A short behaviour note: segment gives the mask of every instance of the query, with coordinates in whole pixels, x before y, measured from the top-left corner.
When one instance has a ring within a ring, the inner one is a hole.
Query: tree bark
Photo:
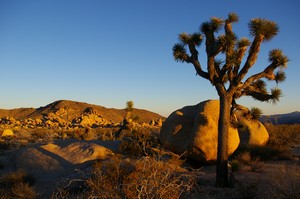
[[[218,124],[218,150],[217,155],[216,186],[219,187],[227,187],[228,185],[228,132],[230,124],[230,111],[232,99],[232,95],[225,92],[220,94],[220,112]]]

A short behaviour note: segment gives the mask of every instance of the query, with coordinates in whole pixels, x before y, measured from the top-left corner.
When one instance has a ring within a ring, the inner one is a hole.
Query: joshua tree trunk
[[[228,185],[228,132],[230,124],[230,111],[231,107],[232,97],[230,94],[226,93],[222,93],[220,96],[220,112],[218,124],[218,145],[217,162],[216,181],[216,185],[219,187],[227,187]]]

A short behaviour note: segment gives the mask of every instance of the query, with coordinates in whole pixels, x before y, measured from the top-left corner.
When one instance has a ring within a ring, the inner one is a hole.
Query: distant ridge
[[[68,120],[72,120],[88,111],[92,111],[104,118],[108,121],[115,122],[121,122],[126,112],[125,109],[121,109],[107,108],[99,105],[89,104],[84,102],[80,102],[68,100],[59,100],[39,108],[24,108],[10,109],[8,110],[4,109],[0,109],[0,118],[7,117],[7,116],[12,117],[17,120],[24,120],[30,118],[36,119],[37,118],[41,118],[52,113],[57,114],[58,112],[61,118]],[[156,120],[160,118],[163,119],[164,117],[156,113],[146,110],[134,108],[133,115],[137,115],[139,118],[139,122],[144,122],[148,123],[152,120]]]
[[[264,123],[281,124],[300,124],[300,112],[298,111],[293,112],[284,114],[266,115],[262,116],[260,120]]]

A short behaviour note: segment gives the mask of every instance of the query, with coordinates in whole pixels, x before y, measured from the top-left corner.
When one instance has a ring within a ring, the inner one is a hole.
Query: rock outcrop
[[[219,100],[209,100],[200,103],[194,106],[188,106],[174,112],[169,116],[163,124],[161,129],[159,138],[162,144],[168,149],[176,153],[181,154],[186,152],[192,158],[204,162],[211,162],[216,160],[217,156],[217,142],[219,110]],[[228,147],[228,154],[230,155],[238,148],[240,140],[237,129],[230,127],[228,134],[229,138]]]
[[[0,109],[0,128],[3,129],[10,128],[18,131],[21,128],[27,129],[42,128],[65,130],[80,128],[114,127],[119,126],[126,112],[125,109],[119,109],[107,108],[100,106],[79,102],[64,100],[60,100],[43,107],[37,108],[39,109],[27,108],[4,110]],[[142,124],[149,124],[150,127],[160,127],[162,122],[163,117],[155,113],[141,109],[134,109],[134,113],[139,119],[135,122],[137,126],[142,126]]]
[[[241,117],[238,117],[239,124],[240,126],[238,130],[239,132],[240,141],[240,145],[241,147],[250,146],[261,146],[265,145],[268,141],[269,139],[269,135],[266,129],[262,123],[257,120],[250,119],[244,118],[240,116]]]
[[[80,142],[70,139],[67,140],[61,140],[51,143],[44,145],[37,145],[27,148],[21,148],[13,154],[9,162],[13,163],[16,169],[21,169],[26,171],[32,174],[36,177],[42,177],[45,175],[60,175],[66,172],[74,171],[74,168],[80,168],[81,163],[88,163],[92,160],[103,159],[114,154],[109,148],[102,146],[101,142],[97,143],[89,142]],[[115,148],[112,142],[110,148]]]
[[[14,135],[13,131],[10,129],[5,129],[2,133],[1,137],[13,137]]]

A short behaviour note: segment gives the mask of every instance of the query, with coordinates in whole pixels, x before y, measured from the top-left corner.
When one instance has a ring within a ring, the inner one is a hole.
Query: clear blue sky
[[[241,37],[245,36],[250,38],[247,25],[250,19],[258,17],[265,18],[276,21],[281,29],[278,36],[268,43],[264,43],[256,65],[250,73],[258,72],[268,65],[267,57],[269,50],[275,48],[280,48],[291,60],[286,71],[287,80],[278,86],[284,91],[280,102],[275,105],[268,103],[257,102],[248,97],[237,101],[250,107],[254,106],[262,109],[264,114],[285,113],[295,111],[300,111],[299,99],[300,73],[300,42],[299,38],[300,28],[300,4],[297,0],[275,1],[271,0],[261,1],[220,0],[212,1],[190,0],[185,1],[167,0],[154,0],[150,1],[136,0],[97,0],[0,0],[0,83],[1,87],[0,108],[39,107],[60,99],[66,99],[85,102],[115,108],[124,108],[128,100],[133,100],[136,107],[150,110],[167,116],[173,111],[187,105],[192,105],[205,100],[218,98],[215,90],[208,81],[196,76],[192,65],[175,62],[172,56],[172,47],[177,41],[178,34],[182,32],[188,32],[192,33],[198,31],[201,23],[208,20],[213,16],[225,18],[230,11],[238,14],[240,18],[239,23],[233,26],[235,32]],[[206,61],[203,46],[200,51],[203,66]],[[276,87],[275,83],[270,82],[270,87]]]

